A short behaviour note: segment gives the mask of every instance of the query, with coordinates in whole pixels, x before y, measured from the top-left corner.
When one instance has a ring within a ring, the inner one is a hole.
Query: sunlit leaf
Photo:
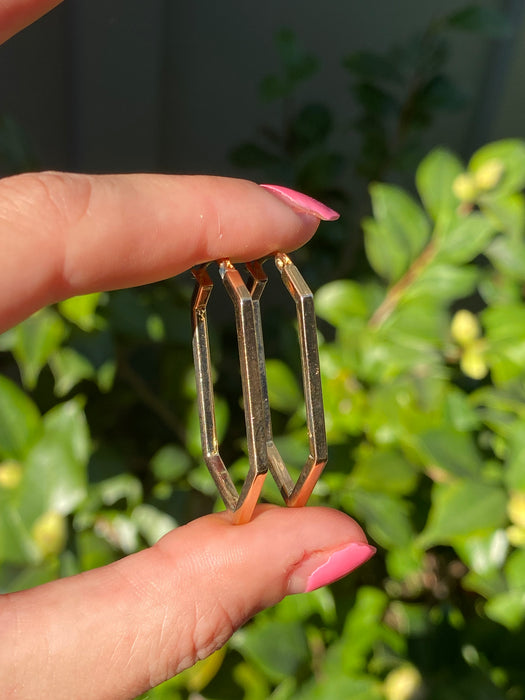
[[[17,326],[15,330],[16,334],[16,340],[12,352],[19,366],[24,385],[29,389],[33,389],[36,385],[40,372],[51,356],[61,344],[66,336],[66,327],[64,322],[56,312],[49,308],[44,308]]]
[[[424,460],[426,466],[436,466],[455,476],[468,477],[473,477],[481,473],[483,463],[481,455],[477,449],[470,433],[462,432],[444,427],[432,429],[418,435],[415,440],[420,454]]]
[[[430,226],[428,219],[419,205],[404,191],[394,186],[376,183],[370,186],[370,191],[374,216],[374,224],[369,219],[364,223],[366,251],[371,264],[378,273],[392,282],[397,280],[421,252],[428,241]]]
[[[315,295],[316,313],[337,328],[346,325],[355,317],[366,318],[369,312],[367,300],[361,285],[351,280],[340,280],[327,283],[320,288]]]
[[[19,508],[25,522],[32,524],[37,517],[48,511],[55,511],[63,515],[71,513],[85,497],[87,492],[87,464],[90,452],[90,439],[84,411],[76,400],[54,406],[44,417],[42,435],[29,452],[26,458],[23,479],[19,488]]]
[[[414,534],[410,521],[407,503],[397,497],[381,492],[370,492],[358,489],[343,495],[342,501],[343,506],[365,524],[367,531],[372,539],[387,549],[406,546],[413,540]]]
[[[469,479],[465,479],[449,483],[435,483],[432,492],[432,503],[427,524],[420,538],[420,545],[427,547],[437,544],[448,544],[453,543],[455,537],[462,537],[472,535],[477,536],[502,527],[506,521],[506,496],[503,490],[495,485],[489,485]]]
[[[266,359],[266,368],[270,406],[275,409],[286,413],[290,413],[296,410],[303,401],[303,397],[302,392],[293,373],[285,363],[277,359]]]
[[[40,414],[37,407],[25,393],[6,377],[0,376],[0,457],[5,458],[23,458],[37,438],[42,427]]]
[[[138,530],[150,546],[156,543],[159,539],[172,530],[177,527],[177,522],[168,514],[161,511],[152,505],[146,504],[140,504],[135,508],[131,514],[131,519],[137,527]]]
[[[412,284],[405,293],[405,298],[410,300],[427,298],[442,302],[447,302],[466,297],[472,293],[480,276],[480,271],[474,266],[455,266],[451,264],[441,264],[437,262],[428,267]]]
[[[59,303],[58,306],[60,313],[67,319],[83,330],[88,332],[100,326],[102,320],[97,316],[96,312],[101,296],[99,292],[80,296],[72,297]]]
[[[88,359],[69,346],[65,346],[58,349],[49,359],[49,364],[55,379],[55,392],[57,396],[61,397],[66,395],[80,382],[86,379],[91,379],[94,375],[95,369]]]
[[[469,262],[478,255],[484,252],[497,231],[493,224],[483,216],[478,214],[472,214],[459,221],[457,225],[451,228],[439,242],[438,253],[438,260],[445,262],[452,262],[458,264]]]
[[[464,168],[460,160],[449,150],[442,148],[436,148],[421,163],[416,172],[416,182],[419,194],[427,210],[434,220],[456,210],[459,203],[453,192],[452,185],[456,177],[462,172]]]

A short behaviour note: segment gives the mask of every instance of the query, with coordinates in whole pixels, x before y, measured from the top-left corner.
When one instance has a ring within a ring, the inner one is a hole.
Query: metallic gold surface
[[[285,286],[295,302],[297,314],[309,445],[309,453],[298,480],[294,483],[273,441],[270,406],[268,396],[260,306],[259,302],[267,281],[261,261],[247,263],[248,284],[228,259],[218,261],[220,275],[234,306],[238,341],[248,454],[250,468],[240,494],[237,490],[220,455],[215,422],[214,398],[207,321],[207,305],[213,286],[206,264],[192,270],[196,283],[192,304],[193,345],[201,435],[204,459],[227,508],[234,512],[234,523],[241,524],[249,521],[259,498],[266,474],[270,470],[287,505],[297,507],[305,505],[327,461],[327,446],[323,407],[316,323],[312,294],[298,270],[286,254],[276,253],[275,262]]]

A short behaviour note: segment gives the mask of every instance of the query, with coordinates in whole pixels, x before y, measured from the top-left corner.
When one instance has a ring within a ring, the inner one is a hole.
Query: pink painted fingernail
[[[376,551],[375,547],[365,543],[353,543],[330,553],[319,552],[304,560],[292,574],[289,581],[288,592],[295,593],[310,592],[340,579],[370,559]]]
[[[321,220],[328,221],[333,221],[339,218],[339,213],[315,199],[309,196],[289,188],[277,185],[265,184],[259,185],[269,191],[297,211],[313,215]]]

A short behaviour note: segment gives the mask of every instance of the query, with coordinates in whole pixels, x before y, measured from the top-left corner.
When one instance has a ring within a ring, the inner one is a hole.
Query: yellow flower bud
[[[460,362],[461,371],[467,376],[475,380],[482,380],[488,373],[488,368],[483,355],[483,344],[480,342],[476,342],[466,348],[461,357]]]
[[[478,193],[478,189],[474,177],[467,173],[462,173],[456,177],[452,185],[454,195],[462,202],[474,202]]]
[[[0,464],[0,487],[9,490],[15,489],[19,484],[22,478],[23,472],[22,466],[18,462],[12,461],[6,461]]]
[[[461,346],[466,346],[470,344],[480,336],[481,332],[480,325],[476,316],[469,311],[464,309],[455,312],[451,325],[451,334],[454,340]]]
[[[422,680],[420,673],[414,666],[408,664],[395,669],[388,674],[383,685],[383,692],[387,700],[410,700],[415,694],[421,686]]]
[[[512,525],[507,528],[506,531],[507,538],[509,542],[513,547],[517,547],[521,548],[525,546],[525,528],[520,527],[516,525]]]
[[[67,536],[65,517],[54,511],[48,511],[39,517],[34,524],[32,530],[32,536],[43,557],[60,553],[64,548]]]
[[[507,505],[507,510],[509,518],[513,524],[521,528],[525,528],[525,492],[517,492],[512,494]]]
[[[499,159],[494,158],[494,159],[489,160],[480,167],[474,175],[475,186],[480,190],[485,191],[493,189],[500,182],[504,172],[504,163]]]

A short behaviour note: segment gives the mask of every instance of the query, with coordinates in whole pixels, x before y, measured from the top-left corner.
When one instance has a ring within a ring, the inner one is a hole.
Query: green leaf
[[[388,573],[390,577],[398,581],[404,581],[410,578],[414,579],[415,576],[420,576],[424,569],[424,551],[414,544],[404,547],[397,547],[389,551],[387,555],[386,562]]]
[[[365,319],[369,314],[367,299],[361,285],[351,280],[338,280],[327,283],[318,290],[315,295],[315,306],[317,315],[324,319],[337,328],[347,325],[355,317]]]
[[[96,293],[73,297],[58,303],[58,309],[63,316],[83,330],[88,332],[100,326],[101,318],[97,316],[96,311],[98,305],[102,294],[98,292]]]
[[[480,276],[480,271],[474,265],[461,267],[450,264],[441,264],[437,262],[428,266],[424,271],[407,289],[404,295],[405,300],[428,299],[444,304],[469,296],[475,289]]]
[[[347,511],[357,516],[359,520],[364,521],[367,531],[373,540],[386,549],[392,549],[396,547],[408,546],[414,539],[414,533],[410,522],[408,504],[399,498],[386,493],[364,491],[356,489],[350,493],[343,494],[341,501]]]
[[[357,672],[366,670],[370,653],[383,637],[383,626],[382,621],[389,602],[388,596],[380,589],[369,586],[363,586],[357,592],[355,601],[347,616],[340,640],[340,655],[327,659],[326,671],[336,672],[337,665],[342,675],[353,675]]]
[[[464,170],[463,163],[450,151],[443,148],[436,148],[422,161],[416,172],[416,183],[419,195],[432,218],[436,221],[445,214],[457,211],[459,201],[453,192],[452,186],[455,179]]]
[[[513,552],[509,557],[504,568],[505,574],[508,584],[511,589],[517,589],[525,593],[525,550],[521,549]]]
[[[90,505],[98,508],[102,505],[106,506],[112,506],[121,500],[125,500],[127,504],[128,509],[135,507],[141,503],[143,494],[142,484],[138,478],[128,473],[122,473],[104,480],[96,485],[90,498]]]
[[[42,428],[41,417],[37,407],[26,394],[7,378],[0,376],[0,458],[6,458],[23,459],[38,436]]]
[[[190,457],[183,449],[176,445],[168,444],[159,449],[151,459],[151,467],[157,480],[175,482],[189,470],[192,463]]]
[[[419,454],[427,466],[436,466],[456,476],[465,477],[474,477],[480,474],[483,466],[483,462],[470,433],[461,432],[445,427],[431,429],[417,436],[415,440]]]
[[[40,372],[51,356],[62,343],[66,335],[66,327],[63,321],[57,313],[51,309],[45,308],[35,314],[17,326],[15,330],[16,334],[16,339],[13,349],[13,354],[20,368],[23,383],[28,389],[33,389],[36,385]]]
[[[362,449],[360,454],[356,455],[356,462],[351,474],[351,483],[359,489],[363,489],[367,491],[378,491],[392,494],[405,495],[413,491],[419,476],[419,470],[412,464],[398,451],[391,449]]]
[[[310,655],[305,634],[304,628],[301,622],[287,622],[260,620],[260,621],[236,633],[233,639],[233,645],[239,651],[257,667],[264,671],[273,681],[278,682],[297,673],[302,666],[308,662]]]
[[[18,509],[14,504],[7,502],[2,502],[0,509],[0,563],[8,563],[22,565],[34,564],[38,562],[40,558],[38,549],[31,537],[27,526],[23,521]]]
[[[445,402],[445,422],[450,423],[455,430],[461,433],[478,429],[481,422],[480,417],[476,409],[469,400],[469,396],[457,388],[452,385],[446,395]]]
[[[90,440],[85,416],[78,401],[73,400],[54,407],[43,418],[43,433],[27,455],[23,478],[19,488],[19,507],[25,524],[31,524],[40,515],[48,511],[55,511],[63,515],[71,513],[85,498],[87,491],[87,464],[90,452]]]
[[[525,423],[519,420],[514,423],[508,438],[508,451],[505,463],[505,481],[510,491],[525,491]]]
[[[430,232],[430,224],[422,209],[409,195],[399,188],[391,185],[377,183],[370,186],[373,212],[375,218],[373,226],[365,225],[365,246],[370,262],[376,271],[391,282],[395,282],[422,251],[428,240]]]
[[[522,190],[525,185],[525,142],[517,139],[509,139],[495,142],[480,148],[472,157],[469,163],[469,170],[475,175],[487,164],[495,161],[501,163],[503,167],[503,173],[499,182],[485,197],[489,200],[510,195]]]
[[[460,264],[469,262],[478,255],[484,252],[497,231],[492,222],[481,214],[474,213],[460,221],[449,230],[439,241],[437,256],[439,261]]]
[[[479,536],[470,536],[463,538],[456,538],[454,542],[454,547],[467,566],[473,571],[481,576],[486,576],[492,572],[497,571],[502,567],[506,559],[509,548],[509,543],[505,531],[498,529]]]
[[[325,625],[332,625],[337,622],[337,612],[332,591],[327,587],[323,587],[311,592],[308,596],[286,596],[273,610],[277,620],[284,622],[295,622],[299,621],[304,622],[316,615],[319,615]]]
[[[525,590],[523,588],[497,594],[486,603],[484,610],[487,616],[493,620],[505,626],[510,630],[518,630],[525,619]]]
[[[322,674],[320,678],[312,680],[297,694],[293,694],[293,700],[330,700],[346,698],[354,700],[384,700],[385,696],[381,691],[380,686],[376,679],[370,675],[364,675],[360,677],[351,677],[341,673],[332,675]],[[276,695],[272,693],[272,698]]]
[[[58,349],[49,359],[49,364],[55,380],[55,392],[57,396],[62,397],[68,394],[77,384],[86,379],[91,379],[95,373],[95,369],[88,359],[69,346],[65,346]]]
[[[525,196],[520,192],[516,192],[511,194],[491,199],[490,201],[481,203],[481,209],[484,215],[492,221],[496,227],[514,242],[523,244],[523,235],[525,228]]]
[[[467,479],[443,484],[435,483],[432,490],[432,503],[427,523],[419,539],[420,545],[426,547],[441,544],[453,544],[456,537],[477,536],[502,527],[506,522],[506,494],[502,489],[494,485],[487,485],[471,479]]]
[[[365,249],[368,260],[371,266],[378,275],[389,282],[393,282],[399,279],[406,269],[407,263],[407,257],[402,247],[398,246],[395,242],[389,241],[390,235],[386,227],[382,226],[379,222],[371,218],[365,218],[362,222],[362,226],[364,233]],[[388,255],[385,254],[385,244],[388,249]]]
[[[481,316],[489,346],[486,356],[487,361],[491,369],[493,379],[496,386],[522,375],[525,371],[525,307],[521,304],[510,304],[505,306],[491,307],[482,312]]]
[[[152,505],[146,504],[140,504],[135,508],[131,514],[131,519],[150,547],[162,537],[169,532],[177,527],[177,522],[168,514],[161,511]]]
[[[296,379],[293,373],[285,363],[277,359],[266,359],[266,368],[269,400],[271,408],[275,409],[284,413],[292,413],[303,403],[303,396]]]
[[[510,278],[521,281],[525,280],[525,247],[522,240],[509,239],[504,236],[497,236],[488,247],[486,251],[487,256],[497,270]]]
[[[500,38],[509,37],[512,33],[512,28],[506,16],[501,12],[491,7],[484,7],[476,5],[472,5],[450,15],[446,18],[446,22],[451,28],[463,31],[479,33],[488,37],[495,38]]]
[[[431,346],[440,347],[448,327],[448,317],[445,311],[436,304],[437,300],[429,295],[420,299],[403,299],[390,317],[383,322],[381,334],[401,346],[419,348],[429,351]]]

